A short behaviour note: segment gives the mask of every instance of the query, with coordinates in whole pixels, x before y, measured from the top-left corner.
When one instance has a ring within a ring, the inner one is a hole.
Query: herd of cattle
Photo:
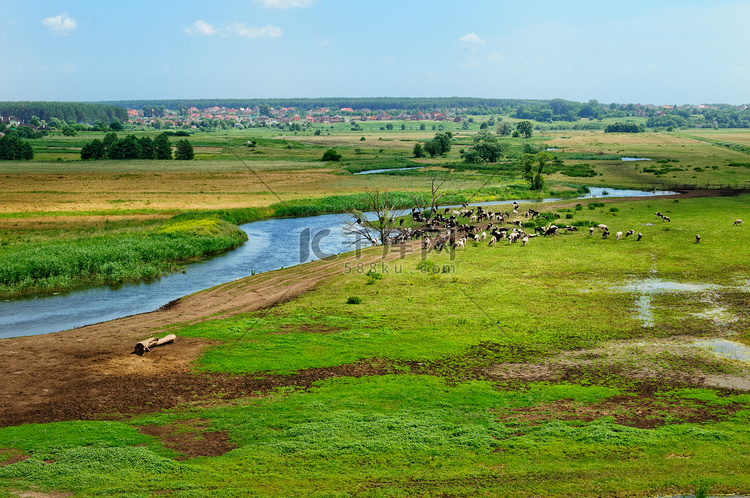
[[[559,226],[551,222],[544,226],[535,226],[533,233],[527,233],[524,229],[524,220],[534,221],[533,226],[540,218],[549,221],[550,215],[545,215],[533,209],[529,209],[524,214],[519,213],[519,204],[513,200],[512,211],[486,211],[480,206],[470,210],[467,203],[459,210],[445,209],[442,214],[433,209],[433,215],[427,220],[418,209],[413,209],[411,215],[413,221],[423,226],[418,229],[410,228],[400,229],[397,235],[385,239],[385,244],[402,244],[415,239],[422,239],[422,248],[439,251],[446,247],[457,249],[465,247],[468,242],[488,242],[489,247],[507,239],[509,245],[520,241],[522,246],[526,246],[532,237],[555,235],[562,232],[571,232],[579,230],[574,226]],[[593,235],[598,230],[604,240],[611,236],[608,226],[604,224],[589,227],[589,235]],[[638,242],[644,237],[642,233],[630,230],[615,232],[615,240],[634,236]],[[656,216],[666,222],[671,222],[669,217],[657,211]],[[736,219],[733,224],[737,226],[743,223],[741,219]],[[459,218],[469,219],[469,223],[459,223]],[[700,242],[701,236],[696,234],[696,243]],[[560,217],[555,213],[554,218]]]

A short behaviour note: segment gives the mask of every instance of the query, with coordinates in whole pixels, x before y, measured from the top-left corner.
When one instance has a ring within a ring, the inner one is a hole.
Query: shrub
[[[350,296],[347,300],[347,304],[361,304],[362,301],[360,297],[356,296]]]
[[[615,207],[611,207],[609,210],[609,211],[615,213],[613,212],[618,212],[619,210],[619,208]]]
[[[339,161],[342,159],[342,155],[337,152],[336,150],[332,149],[327,149],[324,153],[321,159],[321,161]]]

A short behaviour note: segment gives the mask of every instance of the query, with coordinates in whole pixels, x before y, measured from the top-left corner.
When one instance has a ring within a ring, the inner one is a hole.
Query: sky
[[[595,99],[604,103],[678,104],[750,104],[750,1],[697,0],[559,1],[453,0],[129,0],[115,2],[96,0],[0,0],[0,101],[98,101],[152,99],[351,97],[467,97],[537,99],[559,98],[583,102]]]

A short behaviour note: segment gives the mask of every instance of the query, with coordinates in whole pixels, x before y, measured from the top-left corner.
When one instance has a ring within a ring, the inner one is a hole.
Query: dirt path
[[[347,366],[339,372],[331,369],[311,370],[296,376],[272,377],[260,380],[191,373],[190,365],[211,342],[202,339],[180,338],[172,345],[156,348],[144,356],[130,354],[136,342],[153,335],[162,336],[181,325],[228,317],[273,306],[293,299],[342,274],[347,262],[353,264],[379,261],[384,252],[379,248],[371,248],[362,252],[359,260],[354,253],[261,274],[231,282],[179,299],[156,311],[51,334],[0,340],[0,376],[4,383],[0,400],[0,427],[25,423],[100,418],[116,418],[117,414],[138,413],[158,410],[221,393],[226,397],[236,393],[268,389],[282,385],[308,385],[315,380],[338,375],[359,375],[378,370],[380,366],[367,364]],[[396,259],[400,253],[391,251],[385,259]],[[419,242],[409,244],[410,250],[419,250]]]

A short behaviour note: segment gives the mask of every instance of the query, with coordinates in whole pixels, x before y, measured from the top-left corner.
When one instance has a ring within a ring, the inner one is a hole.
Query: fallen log
[[[131,354],[136,354],[140,356],[150,351],[150,348],[159,346],[171,343],[175,341],[177,335],[169,334],[161,339],[155,337],[151,337],[142,341],[136,343],[134,350]]]

